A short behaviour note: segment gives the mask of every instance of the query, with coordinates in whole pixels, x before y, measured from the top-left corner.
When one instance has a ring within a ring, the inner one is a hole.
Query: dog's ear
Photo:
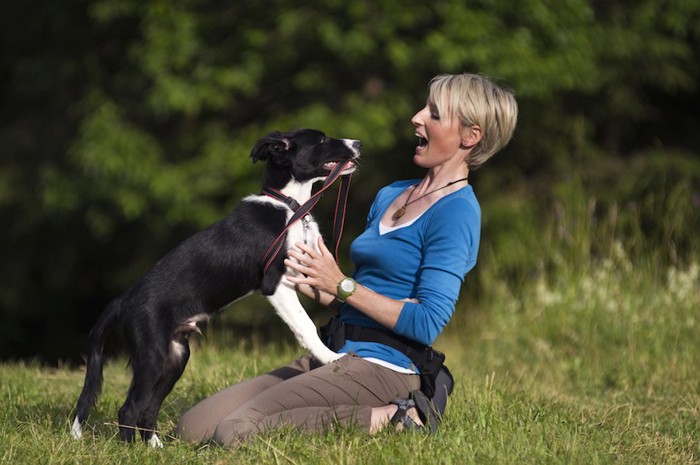
[[[266,161],[270,159],[273,159],[279,163],[286,159],[290,146],[290,140],[278,131],[274,131],[257,141],[251,152],[251,157],[254,163],[258,161]]]

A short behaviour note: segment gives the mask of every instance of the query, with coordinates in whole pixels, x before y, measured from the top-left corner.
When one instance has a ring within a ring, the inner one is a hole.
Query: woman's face
[[[446,115],[441,115],[435,103],[429,100],[425,107],[415,114],[411,120],[416,129],[416,135],[418,139],[418,144],[415,149],[414,162],[421,167],[430,168],[447,163],[457,158],[461,164],[467,153],[461,148],[463,128],[456,118],[449,119]]]

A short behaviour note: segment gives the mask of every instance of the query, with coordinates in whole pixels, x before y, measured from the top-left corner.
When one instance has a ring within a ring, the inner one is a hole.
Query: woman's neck
[[[469,174],[469,170],[464,163],[460,169],[449,169],[445,167],[439,167],[431,168],[426,175],[418,184],[416,187],[414,195],[419,195],[445,186],[455,181],[468,178]],[[458,190],[468,184],[468,181],[464,180],[444,189],[444,194]]]

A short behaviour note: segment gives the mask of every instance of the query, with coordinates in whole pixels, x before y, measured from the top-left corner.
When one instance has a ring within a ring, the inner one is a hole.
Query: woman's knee
[[[175,429],[174,435],[182,441],[196,443],[209,441],[216,426],[203,421],[193,410],[191,410],[182,415]]]
[[[211,439],[215,443],[225,447],[239,447],[247,439],[258,431],[257,423],[249,419],[233,418],[222,421],[216,428]]]

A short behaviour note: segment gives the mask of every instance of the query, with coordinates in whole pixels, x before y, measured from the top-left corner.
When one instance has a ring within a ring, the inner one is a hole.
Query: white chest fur
[[[292,331],[300,345],[309,351],[312,355],[323,363],[329,363],[344,355],[333,352],[324,345],[318,336],[314,322],[312,321],[299,301],[294,284],[287,279],[284,275],[275,292],[267,297],[277,313]],[[318,251],[317,242],[320,235],[318,225],[311,215],[307,215],[302,219],[297,221],[288,229],[285,247],[285,251],[294,247],[295,243],[305,243]],[[249,196],[246,200],[269,203],[287,210],[287,223],[293,214],[282,202],[262,196]],[[296,273],[289,268],[286,273]]]
[[[291,226],[288,232],[286,243],[287,249],[295,248],[295,244],[302,243],[311,247],[318,251],[317,243],[320,233],[318,225],[312,216],[313,215],[308,214]],[[289,214],[287,220],[292,216]]]
[[[290,226],[287,232],[286,243],[283,250],[284,254],[288,250],[294,248],[295,244],[302,243],[311,246],[314,250],[318,251],[318,238],[321,234],[317,223],[311,214],[307,214]],[[286,221],[288,223],[294,213],[288,207],[278,200],[269,197],[258,195],[250,195],[243,200],[270,204],[286,211]],[[293,272],[290,268],[287,272]]]

